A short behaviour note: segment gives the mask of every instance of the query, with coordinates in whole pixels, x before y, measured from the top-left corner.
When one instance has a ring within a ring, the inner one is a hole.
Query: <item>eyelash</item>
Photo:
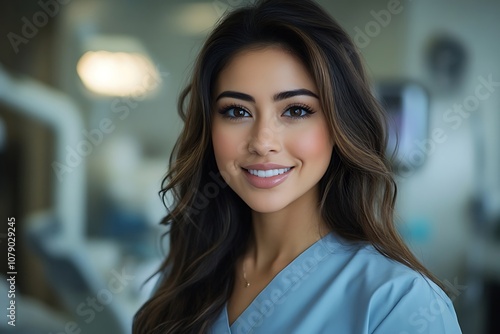
[[[285,112],[289,111],[293,108],[299,108],[307,113],[302,116],[284,116],[294,121],[302,120],[309,117],[315,113],[311,107],[305,104],[299,103],[289,105],[285,108]],[[250,112],[243,106],[238,104],[231,104],[226,106],[219,109],[219,113],[224,117],[232,121],[239,121],[246,117],[236,117],[228,116],[228,112],[232,109],[240,109],[248,113]]]

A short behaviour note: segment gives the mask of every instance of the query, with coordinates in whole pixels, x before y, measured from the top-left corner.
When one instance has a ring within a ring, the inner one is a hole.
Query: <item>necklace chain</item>
[[[250,282],[247,280],[247,276],[245,268],[245,260],[243,260],[243,278],[245,282],[243,283],[245,283],[244,287],[247,288],[250,286]]]

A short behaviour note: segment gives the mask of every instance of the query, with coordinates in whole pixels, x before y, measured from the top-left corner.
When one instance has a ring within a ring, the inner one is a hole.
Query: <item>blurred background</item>
[[[1,333],[129,333],[133,315],[151,293],[156,278],[142,285],[160,264],[168,249],[168,241],[159,238],[166,231],[157,224],[166,211],[158,196],[161,180],[167,170],[169,154],[183,125],[176,111],[177,96],[186,83],[195,58],[208,32],[225,11],[249,3],[243,0],[172,1],[96,0],[25,0],[0,3],[0,247],[3,255],[8,253],[8,224],[15,225],[16,327],[9,326],[4,315],[0,325]],[[397,210],[400,231],[417,256],[444,282],[457,311],[464,334],[500,333],[500,152],[498,144],[500,137],[500,45],[497,41],[500,28],[500,0],[427,0],[343,0],[318,0],[354,38],[373,80],[373,89],[391,116],[391,139],[388,146],[394,147],[394,137],[399,136],[399,150],[394,160],[399,188]],[[5,277],[0,279],[0,308],[5,311],[11,298],[5,298],[11,286]],[[1,276],[10,272],[8,256],[0,257]]]

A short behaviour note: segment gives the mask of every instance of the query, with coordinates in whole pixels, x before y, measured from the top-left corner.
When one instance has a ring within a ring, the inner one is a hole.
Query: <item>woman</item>
[[[372,95],[360,58],[348,34],[313,1],[263,0],[251,6],[234,11],[222,20],[208,38],[199,55],[191,81],[180,97],[179,108],[185,126],[171,157],[169,172],[164,180],[163,195],[171,191],[175,202],[163,222],[170,225],[170,252],[159,271],[165,275],[152,297],[135,315],[133,333],[461,333],[454,310],[439,281],[419,263],[398,236],[393,221],[396,188],[385,155],[386,134],[382,109]]]

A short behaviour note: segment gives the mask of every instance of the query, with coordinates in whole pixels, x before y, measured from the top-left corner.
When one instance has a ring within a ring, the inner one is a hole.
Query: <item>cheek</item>
[[[228,129],[215,123],[212,130],[212,138],[214,153],[218,168],[222,172],[233,174],[237,173],[235,162],[242,151],[244,147],[244,137],[242,137],[241,132],[234,131],[233,129]]]
[[[217,161],[222,160],[224,160],[226,155],[228,155],[228,153],[232,151],[232,142],[227,140],[225,134],[218,130],[215,126],[212,132],[213,147],[214,149],[215,157]]]
[[[333,146],[328,131],[325,126],[320,126],[309,129],[301,134],[296,136],[293,142],[293,150],[297,153],[297,157],[302,160],[304,164],[310,163],[318,167],[323,166],[329,163]]]

